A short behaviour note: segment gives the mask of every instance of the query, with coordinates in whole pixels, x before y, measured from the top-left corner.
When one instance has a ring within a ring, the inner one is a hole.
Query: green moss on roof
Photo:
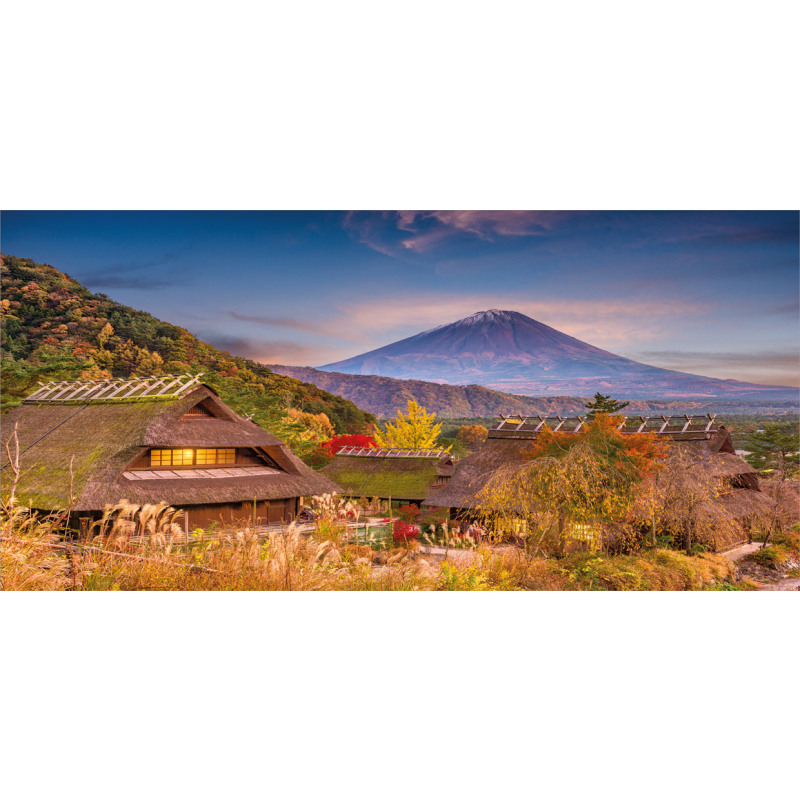
[[[320,472],[340,485],[344,493],[353,496],[381,497],[385,498],[390,497],[413,500],[425,498],[436,477],[438,460],[429,458],[377,458],[338,456]]]
[[[74,499],[73,510],[99,509],[126,496],[133,502],[155,502],[161,499],[177,505],[219,502],[240,502],[258,495],[262,499],[304,496],[336,491],[338,487],[303,464],[275,437],[258,426],[240,419],[226,406],[214,399],[210,390],[200,386],[184,398],[167,402],[138,402],[119,404],[90,404],[84,407],[59,404],[22,404],[3,417],[3,439],[7,439],[17,425],[18,430],[21,473],[16,495],[22,504],[39,509],[63,509],[70,505],[70,493]],[[133,484],[120,479],[121,472],[147,447],[159,445],[176,446],[216,446],[219,439],[227,446],[264,447],[286,473],[263,480],[255,477],[239,476],[229,481],[140,481]],[[217,403],[222,417],[209,423],[201,421],[180,422],[183,412],[204,398]],[[10,466],[5,465],[2,471],[3,487],[6,496],[12,479]]]

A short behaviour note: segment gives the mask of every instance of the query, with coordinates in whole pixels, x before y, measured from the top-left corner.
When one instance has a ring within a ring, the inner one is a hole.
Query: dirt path
[[[763,547],[763,543],[759,542],[755,542],[753,543],[741,545],[730,550],[719,553],[721,555],[734,563],[740,560],[746,556],[756,552]]]
[[[747,575],[749,579],[758,585],[760,591],[788,591],[800,589],[800,578],[785,578],[767,582],[758,579],[751,575]],[[760,542],[742,545],[719,554],[723,556],[735,564],[747,556],[759,550],[765,545]]]
[[[775,583],[760,583],[760,590],[765,591],[781,591],[800,590],[800,578],[787,578],[776,581]]]

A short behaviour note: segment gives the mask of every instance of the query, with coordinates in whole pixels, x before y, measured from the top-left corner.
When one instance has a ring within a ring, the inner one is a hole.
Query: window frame
[[[140,469],[165,469],[169,470],[180,469],[200,469],[212,467],[227,467],[236,466],[239,460],[237,447],[224,447],[204,448],[200,447],[168,448],[151,448],[147,454],[147,464]],[[173,463],[173,453],[180,453],[185,454],[191,450],[191,461],[178,464]],[[198,450],[207,453],[214,450],[215,460],[198,462]],[[170,453],[170,463],[163,463],[164,453]],[[155,452],[159,454],[158,458],[160,463],[154,465],[153,458]],[[225,454],[224,460],[220,460],[220,452]]]

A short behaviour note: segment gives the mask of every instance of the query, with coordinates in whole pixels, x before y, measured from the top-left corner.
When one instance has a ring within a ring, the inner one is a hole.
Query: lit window
[[[163,466],[179,466],[192,465],[194,453],[192,449],[179,449],[174,450],[162,449],[155,449],[150,452],[150,467]]]
[[[171,450],[151,450],[150,455],[150,466],[171,466]]]
[[[207,465],[216,463],[216,449],[197,449],[196,454],[196,465]]]
[[[235,449],[232,448],[217,449],[217,463],[224,464],[234,464],[236,460],[235,455]]]
[[[192,465],[194,452],[192,449],[183,449],[181,450],[172,450],[172,464],[175,466]]]
[[[194,465],[205,466],[220,464],[236,464],[236,448],[199,448],[195,449],[155,449],[150,451],[150,467],[189,466]]]
[[[236,460],[235,452],[235,448],[211,448],[207,449],[198,449],[196,452],[196,464],[201,465],[224,464],[235,464]]]

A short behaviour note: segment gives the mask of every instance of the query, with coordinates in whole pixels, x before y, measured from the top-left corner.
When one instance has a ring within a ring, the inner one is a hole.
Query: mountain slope
[[[434,411],[441,419],[495,418],[502,414],[582,415],[586,413],[585,404],[587,398],[564,396],[535,397],[505,393],[476,385],[459,386],[415,380],[405,380],[373,375],[357,375],[323,371],[308,367],[269,364],[272,371],[299,379],[351,400],[361,408],[383,418],[393,417],[398,410],[405,409],[409,398],[414,398],[429,411]],[[725,401],[702,399],[688,400],[663,400],[631,401],[625,413],[646,415],[651,414],[713,413],[736,414],[761,413],[767,415],[793,412],[797,406],[793,401],[767,400],[741,400]]]
[[[574,397],[533,398],[504,393],[477,385],[458,386],[417,380],[405,380],[373,375],[356,375],[334,372],[327,372],[308,367],[269,364],[270,369],[277,373],[291,376],[352,400],[360,407],[382,418],[393,417],[397,410],[405,409],[408,400],[413,398],[428,410],[443,418],[495,417],[501,414],[576,414],[585,412],[584,400]]]
[[[526,395],[591,395],[598,391],[622,395],[632,399],[695,397],[700,398],[797,399],[798,389],[714,379],[650,366],[619,356],[576,339],[517,312],[492,309],[421,333],[352,358],[322,366],[322,370],[364,375],[369,374],[456,384],[478,383],[492,389]]]
[[[350,401],[290,377],[275,374],[262,364],[228,354],[198,340],[186,330],[161,321],[144,312],[116,303],[103,294],[94,294],[73,279],[53,267],[10,256],[2,256],[2,330],[3,406],[16,405],[40,380],[115,377],[125,377],[134,374],[204,372],[203,381],[217,390],[224,401],[240,413],[255,413],[254,419],[284,439],[301,432],[297,423],[285,420],[289,406],[311,414],[327,414],[337,433],[363,433],[375,420]]]

